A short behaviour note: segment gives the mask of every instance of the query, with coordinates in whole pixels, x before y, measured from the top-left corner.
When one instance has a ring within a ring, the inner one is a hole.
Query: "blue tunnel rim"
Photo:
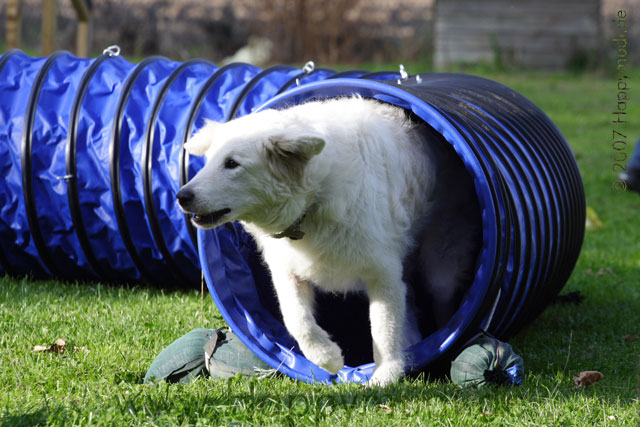
[[[5,254],[4,248],[0,245],[0,265],[3,270],[8,274],[15,275],[15,272]],[[0,73],[2,72],[5,66],[13,56],[19,53],[24,53],[18,49],[11,49],[1,55],[0,60]]]
[[[491,180],[485,180],[486,187],[481,187],[490,195],[494,209],[494,218],[505,218],[495,222],[495,236],[504,236],[496,239],[496,243],[493,260],[499,259],[499,262],[494,262],[489,276],[491,284],[488,291],[484,293],[485,297],[481,308],[477,310],[468,318],[464,319],[468,328],[456,337],[456,343],[449,339],[446,343],[450,346],[435,358],[443,357],[463,347],[471,340],[480,334],[487,333],[487,329],[493,319],[496,307],[499,301],[500,288],[505,276],[510,254],[511,242],[510,236],[514,234],[511,229],[514,205],[511,195],[506,189],[507,185],[502,175],[498,171],[493,158],[486,147],[482,145],[476,146],[465,141],[477,162],[474,166],[479,166],[482,171],[484,178],[492,176],[496,183]],[[469,131],[464,125],[458,122],[458,118],[420,98],[421,101],[429,105],[440,114],[463,139]],[[451,140],[445,137],[445,141],[452,144],[469,172],[472,172],[467,158],[463,156]],[[398,83],[386,81],[384,83],[407,90],[409,81]],[[430,350],[425,338],[421,343],[416,344],[425,352]],[[482,260],[483,254],[481,250],[476,265],[476,269],[485,264]],[[433,124],[420,117],[428,125],[440,132]],[[483,244],[487,229],[483,221]],[[464,298],[462,304],[454,317],[463,310]],[[470,287],[475,289],[476,278]],[[483,250],[489,245],[483,245]],[[384,102],[391,102],[387,98]],[[423,362],[429,364],[431,360]]]
[[[131,259],[145,281],[149,283],[153,283],[157,282],[153,274],[149,271],[135,247],[124,210],[120,181],[120,152],[122,121],[124,117],[124,112],[128,103],[129,97],[137,80],[140,76],[147,66],[159,61],[168,61],[168,59],[162,56],[151,56],[137,64],[126,80],[121,91],[113,118],[113,123],[109,148],[109,161],[111,188],[111,194],[113,201],[114,211],[120,234]],[[162,279],[157,283],[163,283]]]
[[[501,134],[496,128],[502,126],[502,122],[498,121],[470,100],[451,95],[442,88],[430,88],[436,104],[441,107],[456,111],[458,116],[466,123],[472,126],[465,126],[464,132],[470,133],[471,139],[480,139],[491,153],[492,160],[497,161],[502,169],[507,170],[507,176],[514,178],[523,176],[522,172],[527,171],[517,159],[514,152],[518,150],[514,139]],[[535,193],[528,180],[523,181],[517,179],[510,185],[511,191],[503,191],[502,194],[509,197],[502,202],[507,204],[506,212],[514,212],[510,219],[507,223],[513,227],[513,249],[512,258],[519,266],[517,275],[509,275],[505,286],[512,291],[511,300],[520,299],[526,295],[527,287],[522,278],[527,277],[529,282],[540,273],[534,262],[538,255],[534,251],[539,247],[535,245],[525,245],[522,236],[534,233],[540,238],[541,234],[532,218],[537,212],[525,203]],[[454,110],[459,101],[468,106],[463,109]],[[499,140],[511,142],[507,144],[498,144]],[[514,203],[514,196],[518,199],[520,203]],[[505,240],[511,237],[505,236]]]
[[[153,240],[156,247],[160,252],[169,270],[176,280],[186,283],[191,282],[188,273],[182,270],[174,258],[174,256],[168,248],[166,242],[158,216],[157,210],[153,193],[153,151],[156,123],[166,97],[172,86],[182,73],[192,66],[197,65],[205,65],[216,66],[209,61],[201,59],[193,59],[184,62],[173,70],[167,77],[153,103],[150,115],[148,119],[143,139],[141,164],[146,216],[150,227]]]
[[[511,230],[512,225],[517,232],[517,225],[513,221],[513,214],[515,207],[512,195],[507,189],[507,184],[502,174],[500,174],[493,157],[486,146],[471,144],[474,135],[469,134],[470,130],[458,121],[466,118],[441,109],[438,102],[438,106],[429,103],[455,130],[463,139],[477,161],[476,165],[482,169],[483,177],[493,176],[495,183],[490,180],[486,180],[486,190],[491,196],[495,210],[493,214],[495,218],[505,218],[501,221],[496,221],[496,236],[504,236],[497,240],[494,259],[500,260],[493,264],[493,269],[490,276],[494,285],[493,290],[495,297],[493,304],[487,303],[482,310],[477,311],[469,324],[479,323],[479,332],[486,333],[493,320],[498,303],[502,284],[506,278],[509,260],[512,246],[511,235],[519,235]],[[383,83],[402,88],[402,90],[410,90],[411,85],[407,85],[412,80],[406,80],[402,83],[397,83],[389,80]],[[446,139],[454,148],[463,161],[468,171],[470,171],[469,162],[451,140]],[[478,334],[472,329],[467,332],[466,340],[458,340],[464,343],[469,341]],[[487,317],[483,319],[483,311],[491,305],[491,309]],[[428,123],[425,119],[421,118],[425,123],[438,131],[433,123]],[[418,96],[424,103],[428,102]],[[481,263],[479,256],[477,266]],[[487,230],[483,224],[483,232]],[[441,98],[435,101],[441,102]],[[469,137],[469,141],[464,140]]]
[[[83,74],[74,98],[74,102],[70,112],[69,127],[65,152],[67,193],[69,207],[75,233],[81,247],[94,274],[102,280],[113,282],[118,281],[98,260],[92,245],[88,236],[80,204],[78,184],[77,155],[77,145],[79,118],[80,111],[84,103],[89,86],[97,71],[104,62],[113,57],[107,54],[103,54],[95,59]]]
[[[38,217],[33,187],[33,172],[32,157],[33,143],[32,138],[39,98],[48,73],[55,62],[63,56],[70,55],[68,51],[58,51],[49,57],[38,72],[30,92],[27,109],[25,115],[25,125],[22,136],[21,159],[23,191],[29,230],[42,263],[49,274],[60,277],[64,276],[57,267],[48,248],[43,236]]]
[[[494,184],[488,177],[485,165],[477,160],[476,153],[469,147],[463,144],[464,139],[457,128],[442,112],[415,96],[407,93],[401,86],[396,87],[384,82],[344,78],[313,82],[294,88],[268,101],[260,109],[285,107],[313,99],[351,95],[368,91],[379,95],[395,97],[404,108],[410,107],[413,112],[431,126],[456,148],[459,156],[463,152],[466,159],[475,159],[475,163],[464,163],[473,178],[478,193],[478,180],[482,183],[481,188],[505,185],[498,176]],[[426,366],[446,353],[454,350],[467,340],[481,332],[473,323],[481,321],[495,305],[499,291],[499,279],[504,273],[504,264],[495,261],[508,255],[508,248],[499,248],[501,243],[496,232],[505,226],[500,224],[499,216],[485,215],[483,219],[483,245],[478,258],[478,266],[488,265],[491,271],[481,267],[477,270],[472,289],[475,298],[473,315],[462,316],[459,312],[455,315],[457,323],[456,327],[443,328],[412,347],[409,352],[437,348],[437,354],[431,354],[420,360],[414,360],[414,366],[420,368]],[[313,372],[314,365],[300,355],[292,354],[293,367],[264,350],[259,344],[253,342],[254,337],[245,328],[243,322],[247,322],[246,313],[239,315],[236,307],[225,307],[216,291],[209,268],[209,262],[203,249],[207,238],[212,237],[204,230],[198,230],[198,240],[200,251],[201,265],[212,297],[224,318],[248,347],[269,365],[296,379],[308,382],[319,381],[323,382],[353,378],[365,378],[373,371],[373,363],[355,367],[347,367],[334,377],[310,374],[306,372]],[[496,194],[478,194],[481,209],[496,213],[499,208]],[[439,339],[438,346],[427,341]],[[308,369],[303,372],[299,368],[305,365]],[[323,90],[331,92],[320,95]],[[316,374],[320,374],[319,369],[315,368]],[[425,117],[431,117],[432,124]],[[437,338],[438,334],[447,336]],[[451,141],[456,141],[457,148]],[[381,99],[387,103],[389,99]]]

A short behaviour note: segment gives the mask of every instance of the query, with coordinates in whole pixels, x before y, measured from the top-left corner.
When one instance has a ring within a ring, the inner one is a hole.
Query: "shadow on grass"
[[[383,388],[369,388],[356,384],[326,386],[302,384],[288,378],[261,379],[238,376],[227,380],[200,379],[194,383],[186,385],[160,383],[149,387],[123,384],[112,394],[98,401],[89,401],[80,406],[54,407],[42,407],[18,413],[5,413],[0,415],[0,426],[26,426],[54,424],[63,425],[90,418],[92,412],[97,420],[107,424],[117,419],[121,425],[134,424],[144,421],[156,420],[173,424],[196,424],[198,419],[212,425],[230,422],[255,424],[299,425],[303,424],[328,425],[335,423],[349,425],[356,420],[382,422],[393,420],[392,425],[410,414],[439,413],[445,416],[455,416],[459,413],[461,421],[478,416],[477,412],[498,414],[509,411],[508,407],[517,407],[521,410],[532,411],[531,406],[541,408],[552,398],[559,406],[572,401],[578,392],[596,398],[603,406],[619,404],[613,396],[600,397],[595,389],[576,391],[564,386],[556,388],[534,384],[523,387],[487,387],[480,389],[461,389],[449,383],[425,381],[421,378],[405,381]]]
[[[327,386],[302,384],[283,377],[265,380],[243,377],[236,377],[221,381],[202,379],[188,386],[181,386],[164,384],[156,388],[148,388],[118,404],[137,413],[154,414],[172,413],[179,417],[178,422],[193,421],[186,418],[180,421],[181,413],[187,407],[191,407],[191,411],[215,423],[237,420],[251,424],[273,422],[286,425],[298,425],[300,420],[309,420],[314,424],[323,424],[335,419],[346,425],[366,414],[377,416],[397,415],[401,417],[411,412],[432,411],[434,407],[445,413],[467,410],[473,408],[493,407],[495,411],[507,411],[510,406],[522,408],[541,407],[554,400],[558,406],[586,397],[596,400],[599,407],[620,405],[618,397],[605,393],[600,393],[597,386],[587,389],[575,390],[568,384],[533,384],[507,387],[489,386],[479,389],[462,389],[450,383],[426,381],[422,378],[408,380],[383,388],[370,388],[357,384]]]
[[[113,380],[114,384],[119,384],[123,382],[129,384],[135,385],[136,384],[142,384],[146,373],[142,372],[124,371],[126,372],[120,372],[116,373]]]
[[[63,413],[63,408],[61,407],[52,408],[48,407],[41,407],[43,408],[33,409],[27,412],[15,414],[6,413],[0,414],[0,426],[3,427],[39,426],[43,426],[48,424],[50,419],[55,418],[59,418]]]
[[[135,283],[103,282],[84,280],[68,281],[55,279],[37,278],[29,276],[15,276],[2,275],[0,279],[0,288],[10,293],[12,301],[18,302],[24,299],[33,299],[34,295],[45,294],[58,297],[62,296],[69,297],[87,296],[101,294],[112,297],[126,298],[132,293],[148,293],[152,296],[158,295],[185,294],[200,290],[200,285],[188,286],[163,287],[147,283]]]

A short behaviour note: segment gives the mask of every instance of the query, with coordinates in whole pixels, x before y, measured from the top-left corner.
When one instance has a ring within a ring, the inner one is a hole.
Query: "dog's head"
[[[203,228],[211,228],[228,221],[241,220],[276,229],[283,224],[287,225],[304,212],[305,193],[309,184],[307,169],[311,160],[323,150],[325,142],[317,133],[301,124],[291,120],[282,111],[269,110],[249,115],[226,123],[209,122],[203,127],[186,143],[185,148],[189,154],[199,156],[205,155],[207,160],[203,169],[177,193],[177,198],[183,211],[192,214],[192,223]]]

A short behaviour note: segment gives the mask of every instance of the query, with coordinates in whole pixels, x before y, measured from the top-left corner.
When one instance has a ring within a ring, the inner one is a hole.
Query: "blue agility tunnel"
[[[481,232],[474,279],[460,299],[460,307],[444,327],[428,330],[422,341],[407,350],[414,369],[427,369],[450,357],[481,330],[505,340],[533,320],[563,287],[574,268],[583,240],[585,219],[584,192],[577,165],[563,136],[545,114],[524,97],[504,86],[482,78],[456,74],[424,74],[410,77],[394,72],[374,73],[277,66],[263,70],[247,64],[231,64],[220,68],[204,60],[177,62],[154,56],[133,65],[109,50],[96,59],[79,59],[61,51],[48,58],[31,58],[16,50],[0,55],[0,165],[4,179],[0,181],[0,266],[6,274],[124,282],[144,281],[164,287],[195,287],[202,271],[214,301],[236,335],[266,363],[292,377],[306,381],[364,381],[373,371],[366,300],[358,294],[345,297],[319,295],[317,319],[344,350],[347,366],[334,378],[305,359],[283,326],[269,276],[249,235],[236,223],[197,233],[178,208],[174,198],[179,188],[202,167],[202,159],[189,158],[182,145],[207,119],[225,121],[264,108],[282,108],[313,100],[357,94],[403,107],[418,124],[427,127],[455,152],[475,186]]]

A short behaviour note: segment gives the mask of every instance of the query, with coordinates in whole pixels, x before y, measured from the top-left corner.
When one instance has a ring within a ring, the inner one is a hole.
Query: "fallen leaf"
[[[637,335],[629,333],[624,336],[624,340],[627,342],[633,342],[638,341],[639,337]]]
[[[384,410],[385,413],[389,414],[393,411],[392,410],[388,405],[384,404],[379,404],[378,407],[379,408],[383,410]]]
[[[51,352],[59,354],[64,354],[67,344],[65,340],[61,339],[57,339],[54,343],[47,346],[39,345],[34,346],[32,352]],[[76,347],[73,348],[76,349]]]
[[[64,353],[66,349],[66,341],[62,339],[58,339],[50,346],[50,351],[60,354]]]
[[[581,371],[577,377],[573,377],[573,381],[576,387],[585,387],[593,384],[604,379],[604,377],[602,373],[598,371]]]

